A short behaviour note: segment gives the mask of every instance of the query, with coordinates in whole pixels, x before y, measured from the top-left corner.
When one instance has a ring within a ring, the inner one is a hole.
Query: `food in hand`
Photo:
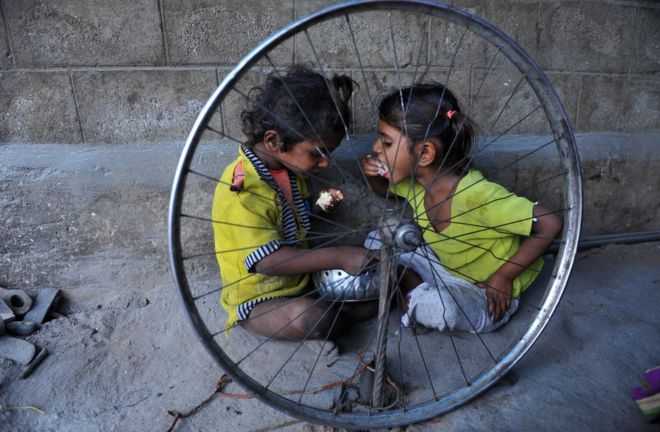
[[[386,166],[381,162],[378,163],[377,174],[380,176],[386,177],[388,170]]]
[[[329,212],[333,210],[338,207],[338,206],[344,198],[343,194],[339,189],[332,188],[328,190],[322,190],[319,195],[319,197],[315,203],[318,208],[325,212]]]

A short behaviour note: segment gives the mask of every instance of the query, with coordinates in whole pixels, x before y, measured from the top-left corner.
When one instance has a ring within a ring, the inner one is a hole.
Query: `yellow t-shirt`
[[[215,189],[212,211],[215,249],[222,279],[221,303],[228,314],[226,325],[227,331],[239,318],[237,307],[250,300],[300,295],[309,283],[309,275],[271,276],[256,273],[254,267],[257,262],[285,245],[307,248],[305,238],[310,227],[304,200],[309,195],[305,180],[291,174],[294,203],[292,207],[284,198],[265,165],[247,148],[241,147],[239,157],[226,167]],[[243,188],[240,192],[231,191],[229,186],[232,182],[234,168],[240,160],[245,174]]]
[[[485,281],[519,250],[521,236],[528,236],[531,232],[534,203],[525,198],[517,196],[500,185],[486,180],[478,170],[470,170],[459,182],[451,202],[451,219],[449,225],[439,233],[429,223],[424,204],[425,191],[422,185],[416,182],[411,189],[411,181],[407,179],[389,188],[393,193],[406,199],[414,210],[416,221],[422,229],[425,242],[434,250],[444,268],[452,274],[473,283]],[[543,259],[540,257],[513,281],[512,297],[517,297],[535,280],[543,265]]]

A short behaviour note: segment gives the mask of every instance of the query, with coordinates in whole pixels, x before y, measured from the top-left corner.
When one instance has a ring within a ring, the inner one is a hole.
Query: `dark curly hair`
[[[393,91],[383,98],[379,106],[379,118],[389,125],[402,131],[403,135],[407,137],[411,147],[423,141],[430,141],[435,144],[437,151],[436,164],[445,166],[448,170],[459,173],[469,168],[470,156],[474,143],[477,126],[469,117],[461,113],[458,101],[454,94],[442,84],[432,83],[418,83],[413,86]],[[402,107],[405,106],[405,123]]]
[[[349,104],[354,82],[345,75],[333,76],[330,80],[302,65],[293,65],[284,74],[270,73],[264,86],[252,88],[249,94],[251,103],[249,107],[241,113],[242,129],[247,138],[246,145],[250,148],[262,140],[267,130],[276,130],[282,139],[282,151],[287,151],[300,141],[307,140],[325,139],[344,131],[344,126],[349,124],[351,114]]]

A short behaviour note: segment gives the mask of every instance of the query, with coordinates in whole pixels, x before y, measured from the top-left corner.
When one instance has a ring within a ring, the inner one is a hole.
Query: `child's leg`
[[[487,304],[486,291],[462,279],[452,275],[444,269],[439,259],[428,246],[424,245],[412,252],[401,254],[399,258],[400,263],[413,269],[424,282],[411,292],[409,305],[410,313],[403,320],[408,322],[412,319],[424,325],[442,330],[446,328],[477,333],[493,331],[506,323],[517,310],[518,306],[518,300],[514,299],[510,308],[499,321],[494,321],[487,311]]]
[[[329,303],[306,297],[297,298],[280,298],[268,300],[258,304],[251,311],[248,319],[240,322],[241,326],[250,332],[271,338],[287,340],[318,339],[325,339],[334,319],[336,310],[326,311]]]
[[[487,313],[487,300],[485,290],[470,284],[451,284],[436,286],[425,283],[418,287],[412,292],[409,307],[409,318],[423,325],[441,330],[445,329],[467,331],[473,333],[483,333],[493,331],[505,324],[517,310],[519,303],[518,299],[513,300],[511,306],[500,321],[493,321],[493,317]]]

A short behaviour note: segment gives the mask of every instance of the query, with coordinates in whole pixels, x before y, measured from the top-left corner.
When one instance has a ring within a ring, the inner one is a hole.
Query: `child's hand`
[[[372,251],[360,246],[348,246],[344,247],[341,247],[340,255],[342,264],[341,268],[348,273],[352,275],[357,275],[374,268],[379,259],[379,255],[377,251]]]
[[[488,309],[488,313],[493,316],[494,321],[499,321],[504,315],[511,305],[512,297],[511,295],[513,286],[513,281],[505,276],[501,275],[496,272],[488,278],[488,280],[484,283],[478,283],[477,286],[486,289]]]
[[[388,171],[386,166],[376,158],[371,155],[366,155],[363,159],[361,164],[365,175],[372,177],[387,177]]]

